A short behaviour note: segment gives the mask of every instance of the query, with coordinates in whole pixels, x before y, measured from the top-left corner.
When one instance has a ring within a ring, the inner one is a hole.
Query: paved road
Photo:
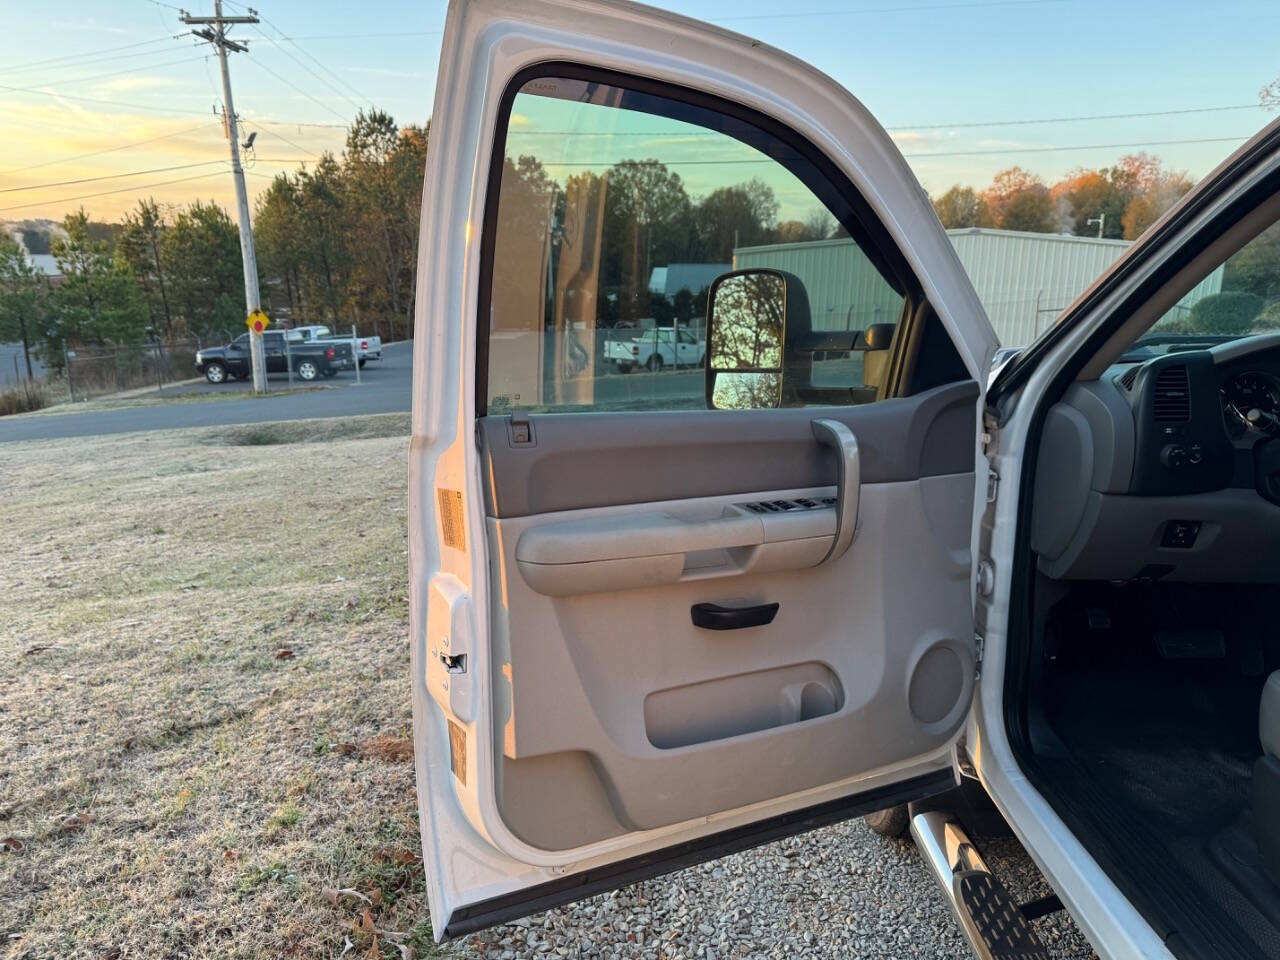
[[[179,394],[242,394],[243,398],[180,402],[106,410],[48,413],[0,418],[0,442],[84,436],[154,430],[192,428],[297,419],[338,417],[409,411],[411,406],[412,342],[384,345],[383,360],[368,363],[361,373],[362,382],[357,386],[354,371],[322,382],[321,389],[299,389],[296,393],[260,398],[253,397],[247,380],[214,385],[202,381],[165,388],[163,396]],[[692,403],[701,404],[703,385],[702,369],[655,372],[642,371],[628,375],[605,373],[595,380],[593,396],[601,406],[638,404],[656,409],[682,407]],[[273,374],[269,379],[270,390],[288,390],[287,374]],[[162,396],[152,392],[137,399]]]
[[[200,402],[188,402],[77,413],[58,413],[0,418],[0,442],[96,435],[150,430],[190,428],[295,419],[320,418],[409,411],[411,400],[412,343],[408,342],[384,346],[383,360],[370,362],[361,372],[362,383],[357,387],[354,373],[343,373],[325,383],[325,389],[301,391],[289,395],[253,398],[249,384],[235,383],[216,388],[201,383],[166,389],[167,396],[177,392],[203,392],[206,388],[229,392],[244,392],[245,398]],[[270,377],[270,390],[287,389],[287,374]]]

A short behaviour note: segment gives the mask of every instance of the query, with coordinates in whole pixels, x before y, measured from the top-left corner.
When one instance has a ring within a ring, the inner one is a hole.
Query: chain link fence
[[[149,388],[162,389],[167,384],[190,379],[197,375],[194,365],[195,354],[203,346],[198,338],[172,342],[152,342],[133,345],[81,346],[65,351],[65,370],[66,386],[73,400],[81,400],[119,392]]]

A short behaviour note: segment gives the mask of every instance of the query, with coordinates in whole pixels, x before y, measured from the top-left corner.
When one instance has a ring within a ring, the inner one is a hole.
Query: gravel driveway
[[[856,820],[748,851],[470,937],[451,951],[459,956],[510,959],[534,956],[724,960],[728,958],[964,958],[972,955],[940,892],[911,841],[884,841]],[[1014,839],[979,842],[985,856],[1017,896],[1027,900],[1049,892],[1035,867]],[[1053,957],[1086,960],[1096,955],[1065,913],[1035,921]]]

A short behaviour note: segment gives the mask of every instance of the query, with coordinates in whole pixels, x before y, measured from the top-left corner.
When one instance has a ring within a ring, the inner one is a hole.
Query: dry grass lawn
[[[432,954],[418,837],[410,737],[405,546],[407,417],[398,416],[11,444],[0,450],[0,732],[0,956],[14,958],[421,956]]]

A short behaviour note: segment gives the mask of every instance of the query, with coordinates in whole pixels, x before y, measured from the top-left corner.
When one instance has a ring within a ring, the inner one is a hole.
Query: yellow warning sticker
[[[448,725],[450,752],[450,764],[452,772],[458,779],[461,785],[465,787],[467,781],[466,758],[466,732],[450,718]]]
[[[448,546],[461,551],[466,551],[465,534],[461,491],[438,488],[438,501],[443,543]]]

